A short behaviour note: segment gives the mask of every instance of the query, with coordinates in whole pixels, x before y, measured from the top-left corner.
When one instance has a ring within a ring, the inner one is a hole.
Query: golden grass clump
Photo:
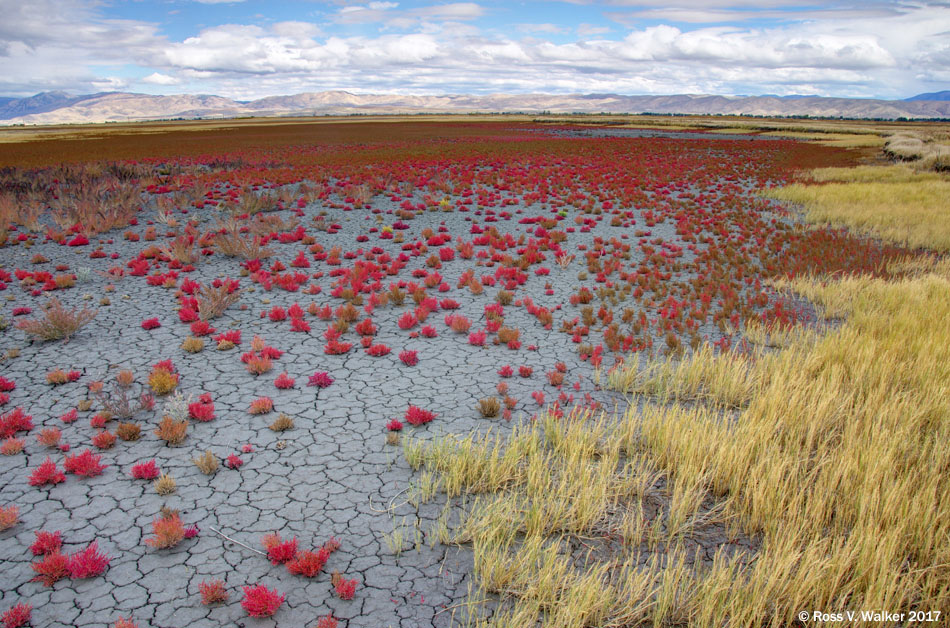
[[[479,400],[478,407],[481,416],[485,418],[490,418],[497,417],[500,411],[501,405],[497,397],[487,397]]]
[[[294,422],[292,418],[284,413],[280,413],[276,419],[269,425],[269,429],[276,432],[286,431],[294,428]]]
[[[42,308],[42,317],[33,319],[24,319],[16,321],[16,327],[22,330],[33,340],[46,341],[60,339],[67,341],[74,333],[87,324],[96,316],[97,310],[85,308],[67,310],[57,298],[53,296]]]
[[[206,450],[204,453],[193,459],[194,463],[203,474],[208,475],[214,474],[220,466],[220,461],[210,450]]]
[[[203,340],[197,337],[189,336],[182,343],[181,348],[185,351],[191,353],[196,353],[202,351],[205,345]]]
[[[163,473],[154,481],[153,485],[156,491],[160,495],[168,495],[174,493],[177,487],[176,481],[174,479],[169,473]]]

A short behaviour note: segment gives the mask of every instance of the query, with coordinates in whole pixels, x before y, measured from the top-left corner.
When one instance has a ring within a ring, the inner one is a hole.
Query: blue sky
[[[365,93],[481,93],[762,94],[900,98],[923,92],[950,89],[950,0],[885,1],[677,0],[655,5],[642,0],[488,2],[297,0],[279,2],[200,0],[0,0],[0,95],[21,96],[52,90],[85,93],[104,91],[213,94],[242,99],[329,89]]]

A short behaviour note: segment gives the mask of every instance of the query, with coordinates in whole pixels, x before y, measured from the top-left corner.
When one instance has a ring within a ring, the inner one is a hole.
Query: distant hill
[[[950,101],[950,90],[943,90],[945,91],[919,94],[904,100],[907,102],[922,101]]]
[[[815,97],[684,95],[652,96],[630,96],[614,94],[550,94],[424,95],[358,94],[344,91],[324,91],[272,97],[249,101],[238,101],[218,96],[185,94],[164,96],[118,92],[73,96],[60,92],[48,92],[25,98],[0,100],[0,124],[61,124],[133,121],[178,118],[188,119],[257,116],[506,112],[707,114],[891,119],[900,118],[950,118],[950,92],[941,92],[943,99],[924,100],[919,97],[902,101]]]

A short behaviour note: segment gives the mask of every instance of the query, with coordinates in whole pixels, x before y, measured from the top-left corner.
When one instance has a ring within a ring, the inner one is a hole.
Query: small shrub
[[[290,377],[287,372],[283,372],[275,379],[274,383],[276,388],[281,389],[289,389],[294,387],[295,382],[294,378]]]
[[[214,604],[223,603],[227,601],[229,597],[224,581],[216,579],[217,580],[204,581],[199,584],[199,590],[201,597],[201,603],[206,606]]]
[[[170,445],[177,445],[183,442],[187,435],[188,424],[187,420],[177,420],[170,416],[164,415],[158,427],[153,433]]]
[[[93,445],[99,449],[104,450],[112,448],[116,441],[116,435],[108,431],[104,431],[94,435],[91,441]]]
[[[24,438],[9,437],[0,444],[0,454],[8,456],[19,454],[23,451],[25,444]]]
[[[274,409],[273,400],[268,397],[261,397],[252,401],[249,406],[249,414],[265,414],[270,412]]]
[[[513,293],[509,291],[505,290],[499,290],[496,296],[496,301],[501,305],[505,306],[510,305],[513,301]]]
[[[495,418],[499,413],[501,404],[496,397],[487,397],[479,400],[478,406],[482,417],[489,418]]]
[[[67,576],[68,573],[66,568],[68,557],[58,550],[44,555],[42,560],[32,563],[31,567],[36,574],[30,581],[37,582],[41,582],[44,586],[51,587],[58,581]]]
[[[166,549],[171,548],[179,544],[184,539],[186,535],[184,526],[178,514],[174,513],[169,516],[160,516],[153,520],[152,524],[153,536],[145,539],[146,545],[158,549]]]
[[[414,426],[419,426],[432,421],[436,415],[430,411],[414,406],[409,406],[405,414],[405,418],[407,422]]]
[[[468,318],[459,315],[451,316],[451,320],[449,323],[450,328],[456,333],[460,334],[467,333],[471,326],[471,322]]]
[[[139,628],[138,625],[129,618],[120,617],[116,621],[111,628]]]
[[[0,618],[3,624],[3,628],[20,628],[31,623],[31,617],[32,605],[25,603],[18,603],[7,610]]]
[[[523,378],[530,378],[533,372],[533,368],[529,366],[523,365],[518,367],[519,376]]]
[[[240,299],[240,289],[237,289],[237,280],[226,279],[217,286],[201,286],[196,297],[198,308],[198,312],[202,320],[207,321],[214,319],[222,315],[226,309],[235,303]]]
[[[66,569],[70,577],[74,579],[81,579],[94,577],[100,575],[105,572],[111,560],[111,558],[99,551],[97,542],[93,541],[85,550],[80,551],[68,556],[66,563]]]
[[[173,370],[156,365],[153,369],[148,378],[148,384],[153,391],[158,395],[165,395],[175,390],[179,381],[179,375],[173,372]]]
[[[85,477],[91,477],[100,475],[107,466],[101,464],[101,455],[93,454],[90,449],[85,449],[82,453],[71,456],[67,455],[64,460],[64,467],[66,472]]]
[[[194,336],[189,336],[182,342],[181,348],[185,351],[191,353],[196,353],[203,350],[205,344],[203,340]]]
[[[559,386],[563,384],[564,377],[564,373],[556,370],[554,371],[547,372],[547,378],[551,386]]]
[[[295,575],[300,575],[304,577],[311,578],[316,577],[323,569],[331,553],[323,547],[316,551],[303,550],[296,553],[293,559],[286,563],[289,572]]]
[[[334,590],[337,596],[342,600],[350,600],[354,597],[357,584],[357,579],[347,580],[341,577],[334,585]]]
[[[194,463],[203,474],[208,475],[212,475],[219,469],[220,461],[210,450],[206,450],[203,454],[193,459]]]
[[[48,484],[54,485],[65,481],[65,474],[59,470],[51,458],[47,457],[33,472],[29,479],[30,486],[42,486]]]
[[[133,465],[131,469],[131,474],[133,478],[138,479],[152,480],[158,477],[160,474],[154,459]]]
[[[0,507],[0,531],[4,531],[11,528],[19,522],[19,508],[15,505],[11,505],[6,507]]]
[[[520,330],[516,328],[500,327],[497,334],[500,343],[507,344],[513,341],[518,341],[520,336]]]
[[[279,533],[266,534],[262,539],[262,544],[267,551],[268,559],[275,565],[286,563],[290,561],[296,556],[298,543],[296,537],[288,541],[283,541]]]
[[[153,485],[156,491],[160,495],[168,495],[174,493],[177,487],[176,481],[174,479],[169,473],[162,473],[155,481]]]
[[[271,359],[265,356],[250,353],[245,355],[249,357],[246,361],[246,370],[253,375],[260,375],[272,369],[273,365]]]
[[[230,454],[226,459],[227,466],[231,469],[237,469],[244,464],[243,460],[235,454]]]
[[[190,417],[195,420],[202,422],[208,422],[216,418],[214,405],[210,393],[203,393],[197,402],[188,404],[188,412]]]
[[[335,380],[326,372],[316,372],[308,378],[308,386],[316,386],[320,388],[325,388],[330,386]]]
[[[399,359],[407,366],[414,366],[418,364],[418,358],[417,351],[413,350],[405,350],[399,353]]]
[[[16,321],[16,326],[23,331],[34,340],[46,341],[61,339],[67,341],[76,332],[91,321],[96,315],[98,311],[86,308],[67,310],[57,298],[53,297],[43,306],[43,317],[36,319],[24,319]]]
[[[262,585],[258,585],[253,587],[249,586],[243,587],[244,598],[241,603],[242,608],[252,617],[269,617],[275,614],[278,609],[285,599],[285,596],[280,594],[277,590],[271,590]]]
[[[122,422],[116,428],[116,435],[124,441],[130,442],[139,440],[141,433],[141,428],[138,424],[129,422]]]
[[[269,425],[269,429],[276,432],[286,431],[294,428],[294,422],[292,418],[284,413],[280,413],[278,417]]]

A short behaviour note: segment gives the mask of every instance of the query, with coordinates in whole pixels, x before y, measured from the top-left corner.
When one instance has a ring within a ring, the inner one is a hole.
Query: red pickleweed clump
[[[31,619],[32,606],[27,603],[18,603],[4,612],[0,619],[3,624],[3,628],[20,628],[30,623]]]
[[[87,448],[83,452],[71,456],[67,455],[64,461],[64,467],[67,473],[70,473],[84,477],[91,477],[100,475],[107,465],[101,465],[101,455],[97,455]]]
[[[186,538],[186,531],[183,523],[177,513],[167,516],[157,517],[152,523],[153,536],[145,539],[146,545],[159,549],[167,549],[175,546]]]
[[[59,444],[62,434],[60,429],[53,427],[45,428],[37,435],[37,441],[41,444],[48,447],[55,447]]]
[[[146,330],[150,330],[160,328],[161,324],[156,316],[153,318],[146,319],[141,322],[142,329]]]
[[[199,584],[199,590],[201,597],[201,603],[206,606],[225,602],[229,599],[229,594],[226,588],[225,582],[219,579],[204,581]]]
[[[243,586],[244,597],[241,603],[242,608],[252,617],[269,617],[275,614],[278,609],[285,599],[285,596],[279,593],[276,589],[271,590],[262,585],[255,586]]]
[[[287,541],[283,541],[279,533],[271,533],[264,536],[261,541],[262,544],[267,551],[268,559],[275,565],[286,563],[291,560],[296,556],[298,543],[296,537]]]
[[[91,428],[101,429],[105,428],[108,421],[111,420],[112,416],[108,411],[104,411],[99,413],[98,413],[91,418],[89,423]]]
[[[241,330],[229,330],[227,331],[213,336],[213,339],[216,343],[229,342],[235,345],[241,345]]]
[[[158,477],[161,474],[154,459],[144,462],[136,464],[131,467],[131,476],[136,479],[152,480]]]
[[[214,405],[210,393],[203,393],[199,398],[197,402],[194,402],[188,405],[189,416],[197,421],[206,422],[210,421],[216,418]]]
[[[207,336],[215,333],[217,330],[206,321],[202,320],[198,320],[190,324],[190,330],[192,335],[198,337]]]
[[[519,367],[518,372],[520,377],[525,378],[529,378],[533,372],[533,368],[529,366],[523,365]]]
[[[289,389],[294,387],[295,383],[294,378],[290,377],[287,372],[283,372],[275,379],[274,384],[276,388],[281,389]]]
[[[320,388],[325,388],[330,386],[335,380],[326,372],[316,372],[308,378],[308,386],[316,386]]]
[[[400,352],[398,358],[407,366],[414,366],[418,364],[418,358],[417,351],[413,350],[405,350]]]
[[[331,340],[325,345],[324,350],[327,355],[341,355],[347,353],[352,347],[352,343],[343,343],[336,340]]]
[[[111,628],[139,628],[138,625],[131,618],[119,617],[112,626]]]
[[[297,332],[308,333],[311,331],[311,327],[309,323],[302,318],[292,318],[290,327],[292,332]]]
[[[507,378],[513,376],[513,368],[509,365],[504,365],[496,372],[500,377]]]
[[[231,454],[227,456],[225,463],[228,467],[232,469],[237,469],[245,463],[237,454]]]
[[[347,580],[341,577],[336,583],[334,587],[336,595],[342,600],[350,600],[354,597],[357,584],[357,579]]]
[[[51,587],[58,581],[68,575],[67,568],[68,557],[57,550],[43,555],[42,559],[31,564],[31,568],[37,574],[30,580],[36,582],[41,582],[44,586]]]
[[[23,451],[25,444],[25,440],[21,438],[9,437],[0,444],[0,454],[5,455],[13,455],[21,453]]]
[[[402,315],[401,315],[397,321],[397,324],[400,329],[406,330],[410,329],[415,326],[419,322],[412,312],[406,312]]]
[[[338,621],[332,614],[320,618],[317,624],[316,628],[338,628]]]
[[[377,333],[378,329],[370,318],[368,318],[359,322],[354,328],[357,334],[364,336],[371,336]]]
[[[286,310],[279,306],[273,306],[267,315],[270,320],[276,322],[286,320],[287,316]]]
[[[70,555],[67,557],[66,568],[70,577],[74,579],[81,579],[94,577],[103,574],[107,568],[112,559],[99,551],[97,541],[93,541],[85,549]]]
[[[0,416],[0,438],[5,439],[13,436],[20,431],[30,431],[33,427],[32,416],[26,414],[21,407],[16,407],[11,411],[4,415]]]
[[[113,447],[117,439],[116,435],[108,431],[104,431],[94,435],[91,441],[94,446],[103,450]]]
[[[30,486],[42,486],[48,484],[54,485],[65,481],[65,474],[59,470],[49,455],[32,473],[29,479]]]
[[[435,328],[429,325],[428,325],[421,328],[419,332],[423,337],[432,338],[437,337],[437,332]]]
[[[386,355],[390,353],[391,349],[387,346],[383,344],[378,344],[370,346],[366,350],[367,354],[373,357],[381,357]]]
[[[414,406],[409,406],[405,414],[405,418],[407,422],[414,426],[419,426],[427,423],[433,420],[436,415],[430,411]]]
[[[387,422],[386,426],[387,430],[394,432],[403,430],[403,424],[397,419],[392,419]]]
[[[67,412],[60,416],[60,420],[64,423],[68,424],[74,422],[78,419],[78,412],[76,408],[72,408]]]
[[[16,385],[14,381],[0,375],[0,391],[5,392],[9,392],[15,389]]]
[[[475,346],[483,346],[485,342],[487,337],[486,333],[482,331],[474,332],[469,334],[468,341],[469,344]]]
[[[545,401],[545,397],[542,391],[534,391],[531,395],[538,405],[542,405],[543,407]]]
[[[15,505],[11,505],[6,507],[0,507],[0,531],[6,530],[17,524],[19,520],[19,508]]]
[[[268,397],[260,397],[252,401],[249,406],[249,414],[265,414],[271,412],[274,406],[273,400]]]
[[[325,548],[321,548],[316,551],[304,550],[300,551],[295,554],[294,558],[286,563],[288,570],[292,574],[310,578],[316,577],[323,569],[330,555],[330,551]]]
[[[35,556],[44,555],[55,553],[60,551],[62,546],[62,539],[60,531],[51,532],[43,531],[36,531],[34,541],[30,548],[31,553]]]

